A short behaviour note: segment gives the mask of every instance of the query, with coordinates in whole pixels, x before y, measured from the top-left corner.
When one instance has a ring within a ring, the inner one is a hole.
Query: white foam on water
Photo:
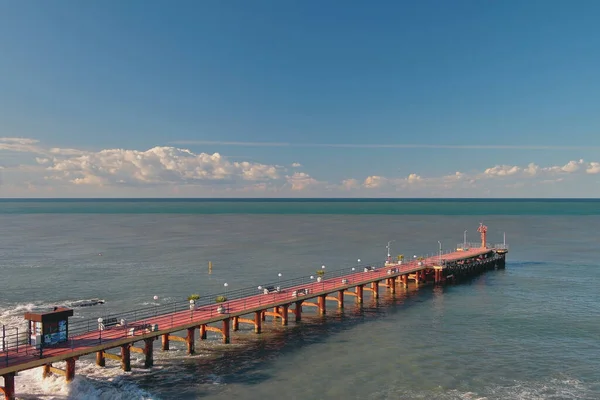
[[[369,398],[376,399],[393,399],[404,398],[430,400],[504,400],[508,399],[515,400],[596,400],[600,398],[600,393],[597,389],[598,383],[592,384],[587,384],[579,380],[570,378],[552,379],[545,382],[522,382],[516,381],[501,385],[491,385],[478,390],[463,391],[458,389],[434,391],[416,391],[403,389],[401,383],[396,383],[400,386],[382,389],[372,394]]]
[[[12,304],[7,304],[0,306],[0,325],[19,327],[26,327],[26,322],[23,317],[25,313],[35,311],[47,311],[56,306],[65,306],[69,307],[72,305],[88,301],[91,299],[86,299],[64,300],[50,303],[48,302],[38,301],[23,303]],[[83,307],[87,309],[97,307],[101,307],[105,304],[98,304],[94,306]],[[79,307],[75,307],[75,311],[77,312]]]
[[[159,400],[156,396],[142,389],[134,383],[127,379],[128,375],[135,374],[144,374],[145,370],[132,369],[132,372],[123,372],[117,365],[100,368],[90,361],[81,359],[77,362],[75,379],[70,384],[66,383],[65,378],[54,374],[47,378],[42,378],[42,368],[20,372],[15,379],[16,393],[17,399],[30,400],[36,399],[53,400],[76,400]],[[57,363],[53,365],[58,368],[64,368],[64,363]]]

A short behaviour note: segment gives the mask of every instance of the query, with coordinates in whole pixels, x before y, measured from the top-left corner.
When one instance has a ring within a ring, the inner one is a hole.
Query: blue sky
[[[126,1],[62,1],[0,2],[0,138],[1,197],[108,196],[365,197],[470,197],[501,196],[600,197],[600,111],[600,29],[597,22],[600,6],[598,1],[382,1],[373,3],[350,1]]]

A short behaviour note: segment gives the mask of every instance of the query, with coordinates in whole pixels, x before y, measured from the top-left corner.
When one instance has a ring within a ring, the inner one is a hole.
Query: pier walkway
[[[227,300],[220,303],[211,302],[207,304],[192,301],[173,306],[173,311],[169,312],[147,309],[145,314],[138,310],[141,318],[129,313],[126,321],[115,317],[71,325],[67,342],[50,347],[19,343],[9,344],[5,332],[0,350],[0,376],[4,376],[4,386],[0,388],[0,394],[4,392],[6,399],[14,399],[14,377],[17,372],[43,366],[43,376],[53,373],[64,375],[67,381],[74,379],[75,363],[79,357],[96,353],[96,364],[104,367],[106,358],[119,360],[124,371],[131,371],[130,352],[138,352],[145,355],[144,367],[149,368],[153,365],[153,349],[155,340],[162,339],[162,350],[169,350],[169,341],[180,341],[186,344],[188,354],[194,354],[195,332],[199,329],[199,339],[206,339],[207,330],[221,335],[223,343],[230,343],[230,331],[239,330],[239,324],[251,324],[255,333],[260,333],[267,315],[279,319],[284,326],[288,324],[289,314],[293,315],[295,321],[300,321],[304,308],[313,307],[321,314],[325,314],[327,301],[335,301],[338,308],[343,308],[345,296],[354,297],[356,302],[363,303],[364,292],[370,292],[373,298],[378,298],[380,285],[393,293],[398,285],[408,286],[409,280],[417,285],[427,282],[441,283],[465,275],[470,275],[494,268],[504,268],[506,245],[488,246],[485,242],[485,233],[482,233],[482,247],[458,249],[453,252],[405,262],[388,260],[378,266],[359,266],[325,273],[323,277],[304,277],[282,282],[280,286],[261,286],[225,294]],[[51,365],[66,360],[66,367],[63,371]],[[186,337],[172,335],[181,331],[185,331]],[[119,354],[110,354],[109,349],[119,349]],[[143,347],[134,347],[134,343],[143,341]]]

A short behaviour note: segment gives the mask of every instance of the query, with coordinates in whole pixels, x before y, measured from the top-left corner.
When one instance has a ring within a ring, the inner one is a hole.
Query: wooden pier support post
[[[199,328],[199,332],[200,340],[206,340],[207,336],[206,324],[201,324]]]
[[[396,277],[393,277],[388,279],[388,285],[392,294],[395,294],[396,290]]]
[[[161,350],[164,351],[168,351],[169,349],[169,334],[167,333],[162,335],[162,343]]]
[[[288,324],[288,317],[289,305],[287,304],[280,307],[280,311],[282,320],[282,326],[287,326]]]
[[[5,400],[14,400],[16,399],[15,394],[15,385],[14,380],[15,374],[16,373],[12,372],[3,375],[4,381],[4,388],[0,387],[0,392],[4,393]]]
[[[356,292],[357,296],[356,297],[358,305],[363,303],[363,299],[364,285],[359,285],[357,286],[356,287]]]
[[[302,307],[302,301],[297,301],[295,304],[295,322],[299,322],[301,321]]]
[[[344,294],[345,290],[343,289],[338,291],[338,307],[339,309],[343,309],[344,307]]]
[[[266,310],[262,310],[261,313],[262,311],[261,317],[262,321],[266,321]]]
[[[153,346],[154,338],[147,338],[145,339],[144,340],[144,353],[145,357],[144,368],[151,368],[153,365]]]
[[[66,382],[70,382],[74,380],[75,372],[75,366],[76,358],[67,358],[66,363],[65,376]]]
[[[322,294],[324,295],[319,295],[318,300],[318,306],[320,315],[325,315],[326,313],[326,294]]]
[[[379,281],[374,281],[376,282],[372,282],[371,286],[373,290],[373,297],[374,299],[378,299],[379,295]]]
[[[406,288],[408,287],[408,274],[406,274],[401,276],[402,283],[405,289]]]
[[[195,352],[195,345],[194,347],[195,339],[195,328],[193,327],[187,329],[186,343],[187,345],[187,354],[192,356]]]
[[[229,318],[222,320],[223,343],[227,344],[230,343],[230,320]]]
[[[130,348],[130,344],[126,344],[121,346],[121,366],[123,370],[123,371],[127,372],[131,371],[131,365]]]
[[[232,327],[233,331],[238,331],[239,329],[239,317],[235,316],[232,321]]]
[[[104,351],[101,350],[96,352],[96,365],[101,367],[105,367],[105,362]]]
[[[255,333],[259,334],[261,333],[261,329],[263,318],[263,312],[261,311],[256,311],[255,314]]]

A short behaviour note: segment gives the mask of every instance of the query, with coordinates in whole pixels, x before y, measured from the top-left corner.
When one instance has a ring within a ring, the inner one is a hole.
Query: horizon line
[[[202,200],[206,201],[217,200],[237,201],[250,200],[254,201],[259,200],[275,201],[282,200],[313,200],[321,201],[325,200],[329,201],[333,200],[380,201],[407,201],[422,200],[433,201],[456,200],[460,201],[487,200],[517,201],[524,200],[530,201],[541,200],[557,200],[561,201],[568,200],[595,200],[600,201],[600,197],[0,197],[0,202],[26,200],[26,201],[37,200],[136,200]]]

